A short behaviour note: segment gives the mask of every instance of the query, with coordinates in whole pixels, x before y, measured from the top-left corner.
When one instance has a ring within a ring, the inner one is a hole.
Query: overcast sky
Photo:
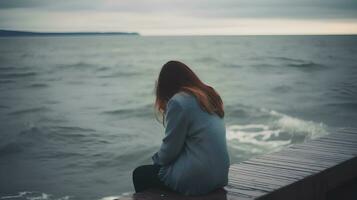
[[[247,34],[357,34],[357,0],[192,0],[188,1],[182,0],[0,0],[0,29],[8,29],[38,31],[130,31],[138,32],[144,35],[224,35]]]

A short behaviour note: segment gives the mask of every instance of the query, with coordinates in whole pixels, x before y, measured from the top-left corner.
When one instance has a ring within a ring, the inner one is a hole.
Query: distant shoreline
[[[289,36],[299,37],[302,36],[353,36],[357,36],[357,32],[356,34],[245,34],[219,35],[205,35],[207,34],[198,35],[192,34],[194,35],[169,35],[171,34],[165,35],[141,35],[140,33],[136,32],[44,32],[28,31],[8,30],[0,29],[0,37],[10,37],[25,36],[23,37],[30,36],[113,36],[117,35],[130,36],[155,37],[222,37],[220,36],[229,37],[243,37],[252,36],[257,37],[284,36],[282,37]]]
[[[25,31],[5,30],[0,30],[0,37],[7,37],[26,36],[96,36],[100,35],[107,36],[119,35],[123,35],[140,36],[140,34],[136,32],[39,32]]]

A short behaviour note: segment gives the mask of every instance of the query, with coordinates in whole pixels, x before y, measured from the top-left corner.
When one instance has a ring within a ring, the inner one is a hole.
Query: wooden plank
[[[351,144],[355,144],[355,140],[352,140],[348,137],[341,136],[337,137],[328,136],[324,137],[314,140],[312,140],[306,143],[310,143],[313,142],[311,143],[318,141],[328,141],[337,143],[341,143],[342,141],[342,143]]]
[[[254,190],[244,189],[238,188],[233,185],[228,185],[230,186],[228,192],[232,192],[244,195],[245,196],[250,198],[254,198],[253,199],[264,195],[267,193],[259,190]],[[225,188],[227,188],[226,186]]]
[[[320,159],[328,160],[334,162],[341,162],[345,160],[349,159],[353,156],[335,152],[312,152],[308,150],[304,149],[300,149],[288,148],[283,151],[275,153],[278,155],[284,155],[291,156],[302,157],[316,159],[322,158]]]
[[[245,161],[247,162],[242,163],[242,164],[254,166],[257,168],[263,168],[268,171],[274,171],[278,172],[289,171],[290,174],[309,174],[315,171],[313,170],[300,170],[295,167],[288,167],[279,165],[269,164],[260,163]]]
[[[311,146],[312,144],[314,148],[315,147],[331,149],[333,150],[337,148],[348,151],[351,151],[352,153],[357,151],[357,146],[355,146],[343,144],[339,143],[341,144],[327,142],[321,141],[317,141],[317,142],[306,144],[307,145]]]
[[[351,149],[335,148],[329,147],[317,146],[305,145],[301,145],[297,147],[292,147],[293,149],[297,148],[298,149],[304,149],[308,150],[312,152],[312,151],[319,152],[329,152],[345,154],[350,155],[354,155],[356,154],[355,150]]]
[[[265,177],[260,177],[252,178],[247,174],[248,175],[239,174],[239,176],[235,176],[235,175],[230,176],[230,182],[229,182],[232,186],[241,188],[242,187],[246,187],[255,188],[256,190],[260,190],[266,192],[274,190],[284,186],[285,185],[295,182],[297,180],[286,181],[282,181],[271,177],[268,179]]]
[[[321,138],[307,142],[304,144],[308,144],[316,142],[322,142],[339,143],[344,143],[350,145],[355,144],[356,141],[354,140],[349,139],[351,138],[344,138],[346,137],[341,138],[331,137],[324,137],[322,138]]]
[[[319,171],[325,167],[314,166],[312,165],[306,165],[298,163],[294,163],[284,162],[261,159],[258,159],[256,158],[249,161],[246,161],[246,163],[254,163],[259,165],[260,164],[267,164],[278,167],[291,167],[297,170],[302,169],[308,169],[312,171]]]
[[[271,167],[275,167],[281,169],[288,169],[304,172],[314,173],[318,171],[318,170],[307,169],[294,167],[295,166],[276,166],[275,164],[267,163],[259,163],[247,161],[245,163],[261,166]]]
[[[294,170],[289,170],[278,168],[280,169],[274,168],[269,167],[252,165],[244,164],[243,163],[236,166],[235,165],[233,169],[232,165],[230,171],[236,170],[237,171],[243,171],[252,172],[258,174],[273,174],[279,176],[285,176],[289,178],[289,177],[295,179],[300,177],[303,176],[309,175],[310,173],[296,171]]]
[[[301,146],[297,148],[300,149],[305,149],[311,152],[316,152],[321,153],[319,152],[334,153],[340,153],[342,154],[354,156],[356,152],[354,150],[348,149],[334,149],[330,147],[313,146]]]
[[[349,134],[355,136],[357,136],[357,132],[356,129],[339,129],[341,130],[337,130],[337,134],[342,134],[340,133]]]
[[[347,157],[344,155],[340,157],[337,157],[331,153],[331,155],[325,155],[320,153],[314,152],[309,151],[305,150],[301,152],[297,151],[300,149],[295,149],[295,154],[294,154],[296,158],[315,159],[313,160],[320,161],[324,161],[337,163],[342,162],[349,159],[354,156],[349,156]],[[277,155],[293,156],[290,152],[286,154],[283,152],[280,154]],[[303,154],[303,152],[310,152],[307,154]]]
[[[296,159],[289,157],[281,157],[267,156],[259,159],[261,160],[281,162],[289,163],[294,164],[301,164],[306,166],[307,165],[323,168],[331,167],[335,164],[331,162],[328,163],[324,162],[316,162],[315,160],[307,159]]]
[[[240,193],[240,191],[235,189],[235,188],[230,185],[225,186],[224,188],[227,192],[227,196],[228,198],[226,199],[233,200],[242,200],[240,199],[248,200],[252,200],[257,198],[254,196]],[[262,196],[265,194],[261,194]],[[211,199],[206,199],[209,200]]]
[[[303,157],[296,157],[281,155],[274,154],[270,154],[263,157],[263,158],[274,159],[278,159],[284,161],[300,162],[303,163],[317,163],[326,167],[330,166],[335,164],[335,162],[323,160],[319,160]]]
[[[353,146],[351,147],[356,146],[356,143],[353,143],[355,142],[348,140],[349,141],[337,140],[331,138],[325,137],[326,138],[322,138],[318,140],[319,142],[334,143],[340,145],[344,145]]]
[[[257,167],[253,169],[241,169],[236,171],[239,173],[247,173],[245,174],[251,173],[252,175],[255,174],[255,176],[259,176],[261,174],[266,175],[270,175],[275,176],[278,178],[286,179],[291,180],[289,179],[294,179],[296,180],[306,176],[310,175],[310,173],[303,173],[290,170],[289,172],[286,172],[286,170],[280,169],[266,169]]]
[[[259,171],[243,169],[231,169],[232,173],[242,174],[249,175],[253,177],[263,177],[274,178],[278,180],[287,181],[293,181],[298,179],[301,175],[299,176],[291,174],[289,174],[283,173],[285,174],[280,173],[279,175],[275,174],[278,172],[276,171],[271,171],[273,170],[267,171]]]
[[[229,182],[229,184],[233,187],[245,190],[258,190],[264,192],[269,192],[273,190],[277,189],[281,187],[281,185],[268,184],[255,182],[241,178],[242,177],[236,178],[238,177],[231,176]]]
[[[339,132],[339,133],[328,135],[325,137],[334,139],[338,140],[347,141],[351,141],[356,142],[357,140],[357,136],[345,133],[346,132]]]
[[[259,177],[255,176],[250,176],[243,173],[238,173],[240,174],[230,174],[230,178],[233,178],[230,180],[245,180],[247,184],[249,182],[253,184],[261,184],[265,185],[266,184],[270,184],[278,186],[282,186],[292,182],[294,180],[289,181],[275,178],[271,177],[261,176]]]
[[[349,141],[347,140],[353,141],[357,141],[357,134],[353,134],[348,132],[339,132],[339,133],[327,135],[326,137],[329,138],[335,138],[339,140],[344,140]]]
[[[356,144],[352,142],[347,142],[335,140],[333,140],[326,138],[326,139],[314,141],[315,142],[310,142],[309,145],[326,145],[335,147],[340,148],[341,148],[342,145],[343,147],[344,148],[350,148],[356,150],[357,148]]]

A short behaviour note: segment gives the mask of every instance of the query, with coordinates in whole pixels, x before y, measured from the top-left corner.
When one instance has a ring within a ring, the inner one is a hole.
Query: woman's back
[[[159,150],[152,158],[155,164],[151,165],[138,166],[133,173],[133,181],[136,192],[140,192],[152,187],[161,188],[168,188],[187,195],[198,195],[205,194],[226,185],[228,181],[229,161],[226,142],[223,101],[217,91],[212,87],[202,82],[199,78],[188,66],[181,62],[177,61],[168,61],[161,69],[155,88],[156,97],[155,102],[155,110],[164,117],[165,135]]]
[[[226,143],[224,119],[215,114],[210,114],[201,108],[197,100],[193,95],[183,92],[179,92],[169,100],[165,120],[167,123],[163,144],[159,152],[152,157],[156,164],[162,165],[159,174],[160,179],[169,187],[177,191],[187,195],[195,195],[204,194],[227,184],[228,180],[229,158]]]

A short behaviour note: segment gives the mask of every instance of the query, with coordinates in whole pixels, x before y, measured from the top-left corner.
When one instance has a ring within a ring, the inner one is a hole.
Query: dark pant
[[[152,188],[159,188],[169,190],[169,188],[159,179],[158,174],[160,167],[159,165],[145,165],[137,167],[133,172],[133,175],[132,175],[134,187],[136,192],[141,192],[147,189]]]

